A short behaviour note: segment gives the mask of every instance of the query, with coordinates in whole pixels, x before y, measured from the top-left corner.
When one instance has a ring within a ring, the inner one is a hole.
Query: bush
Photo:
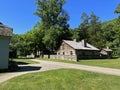
[[[113,50],[112,56],[115,57],[120,57],[120,48],[115,48],[111,49]]]

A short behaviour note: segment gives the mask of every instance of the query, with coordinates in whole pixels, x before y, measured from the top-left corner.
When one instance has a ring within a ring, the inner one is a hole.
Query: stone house
[[[12,35],[12,28],[6,26],[1,23],[0,24],[0,69],[7,69],[8,67],[9,53],[9,45],[10,39]]]
[[[61,59],[65,59],[68,60],[66,59],[72,60],[76,60],[74,61],[81,59],[94,59],[99,58],[100,54],[99,53],[99,49],[95,47],[92,45],[91,45],[84,40],[83,40],[79,42],[75,41],[77,40],[72,41],[68,40],[63,40],[63,41],[60,47],[57,52],[57,58]]]

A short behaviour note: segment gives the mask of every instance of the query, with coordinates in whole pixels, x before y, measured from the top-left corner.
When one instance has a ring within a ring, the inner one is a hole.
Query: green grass
[[[14,61],[18,64],[37,64],[37,62],[32,61],[28,59],[13,59],[13,61]]]
[[[82,60],[77,63],[87,65],[98,66],[102,67],[115,68],[120,69],[120,59],[108,59],[104,60],[100,59],[102,60]]]
[[[54,70],[42,72],[37,73],[27,74],[20,76],[16,77],[1,84],[0,85],[0,90],[120,90],[120,78],[119,76],[115,76],[109,75],[101,74],[90,72],[77,70],[71,69],[60,69],[58,70]]]
[[[70,63],[79,64],[93,66],[105,67],[110,68],[115,68],[120,69],[120,58],[118,59],[103,59],[89,60],[79,60],[78,62],[66,60],[62,60],[48,59],[44,59],[43,60],[47,60],[61,62]],[[43,59],[41,59],[39,59],[41,60]]]

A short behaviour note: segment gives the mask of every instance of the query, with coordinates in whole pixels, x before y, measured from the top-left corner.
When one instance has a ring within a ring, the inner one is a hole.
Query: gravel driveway
[[[24,74],[29,73],[40,72],[50,70],[64,68],[68,68],[77,69],[89,71],[100,73],[113,75],[120,76],[120,69],[105,68],[101,67],[89,66],[85,65],[73,64],[60,62],[46,61],[42,60],[32,59],[32,61],[39,62],[41,63],[39,64],[35,64],[23,65],[19,65],[20,69],[16,72],[8,73],[0,76],[0,83],[1,83],[14,77]]]

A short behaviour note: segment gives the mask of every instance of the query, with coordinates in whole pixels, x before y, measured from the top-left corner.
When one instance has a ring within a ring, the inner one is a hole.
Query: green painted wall
[[[7,69],[8,67],[9,53],[9,44],[10,38],[8,37],[4,37],[0,36],[0,69]]]

